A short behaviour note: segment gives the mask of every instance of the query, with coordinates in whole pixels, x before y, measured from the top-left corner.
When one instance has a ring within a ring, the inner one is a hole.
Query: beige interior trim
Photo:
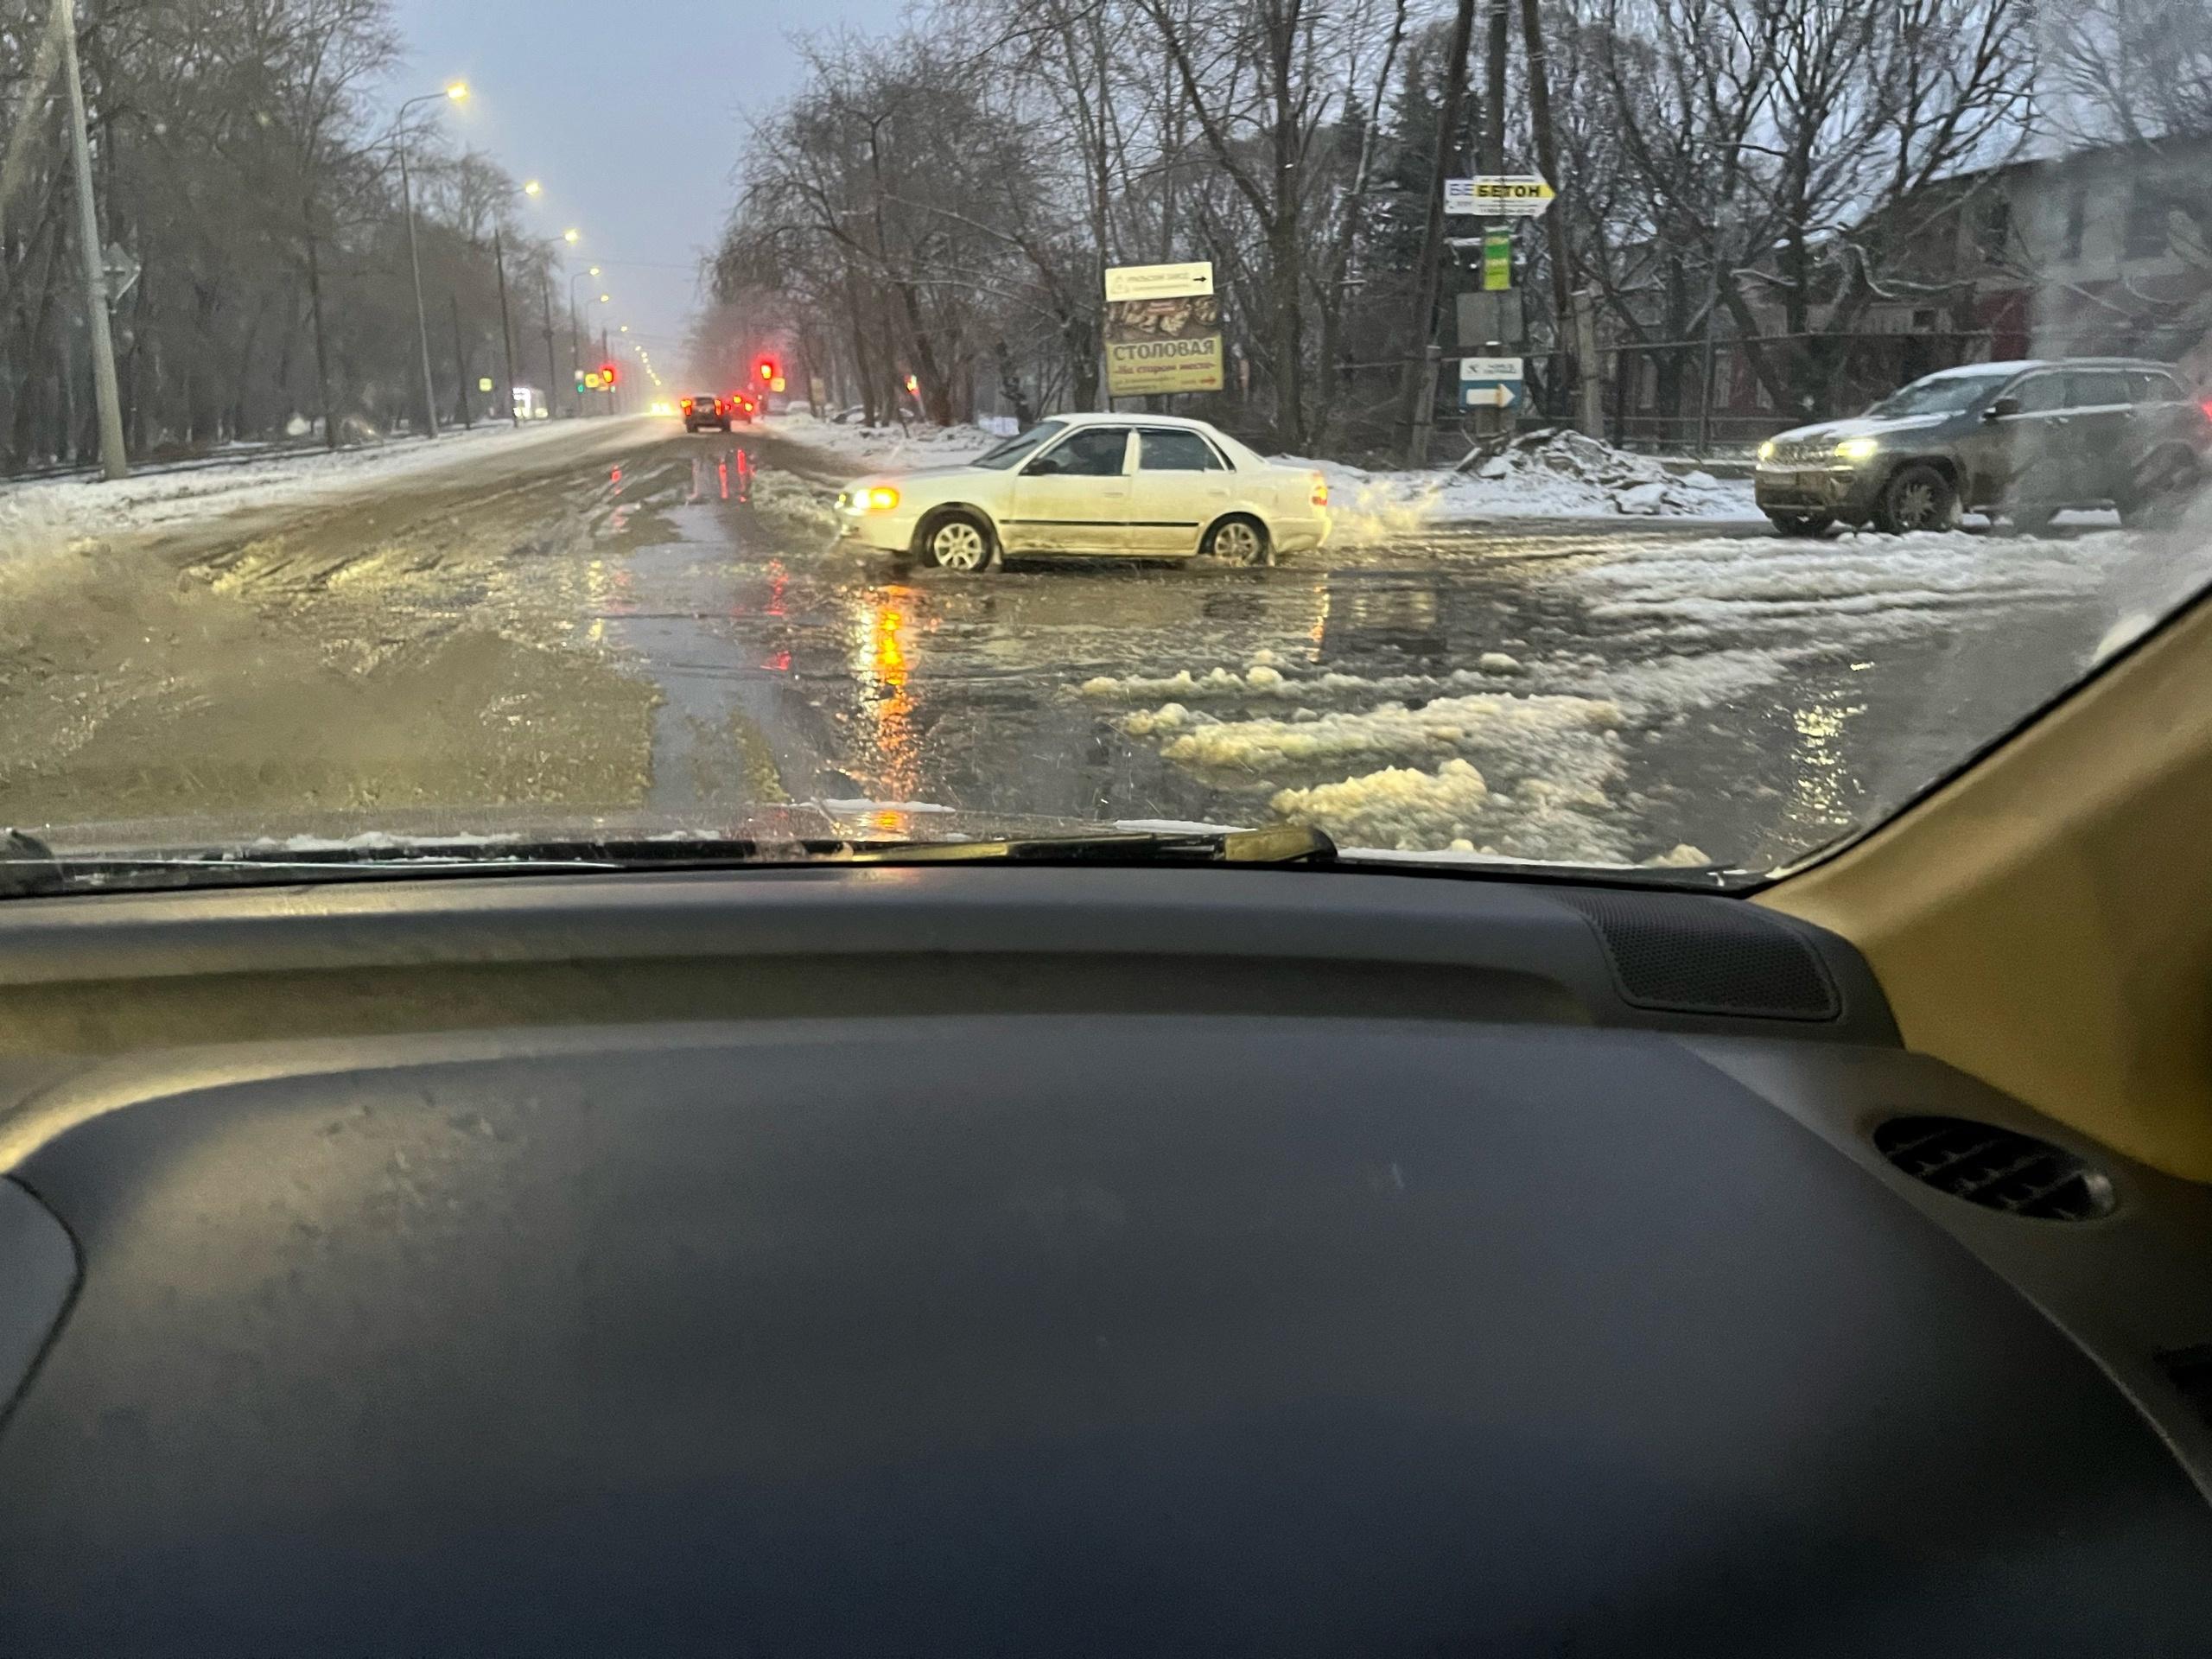
[[[2212,601],[2200,603],[2081,690],[1930,796],[1839,856],[1769,888],[1757,901],[1832,930],[1862,950],[1889,996],[1905,1040],[2126,1153],[2180,1177],[2212,1182]]]

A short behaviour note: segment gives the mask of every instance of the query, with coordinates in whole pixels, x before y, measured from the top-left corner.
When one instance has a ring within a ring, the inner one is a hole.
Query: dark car
[[[714,428],[728,433],[731,429],[734,412],[733,401],[709,394],[684,397],[680,403],[680,410],[688,432],[695,433],[703,429]]]
[[[2168,365],[2132,359],[1978,363],[1915,380],[1854,419],[1796,429],[1761,445],[1756,474],[1757,505],[1783,534],[1819,534],[1836,522],[1896,532],[1947,528],[1967,509],[2006,515],[2018,530],[2033,533],[2065,509],[2113,507],[2129,523],[2183,499],[2212,474],[2212,409],[2191,395]]]

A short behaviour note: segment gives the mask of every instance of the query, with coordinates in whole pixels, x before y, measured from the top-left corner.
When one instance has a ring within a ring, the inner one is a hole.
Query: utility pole
[[[601,364],[606,365],[611,362],[608,352],[607,332],[603,321],[601,333],[599,356]],[[612,415],[614,411],[614,388],[603,386],[602,390],[607,400],[607,413]]]
[[[86,305],[90,338],[103,476],[111,481],[128,477],[102,245],[92,171],[86,114],[77,45],[73,0],[57,0],[53,23],[60,32],[70,107],[79,226],[86,280]]]
[[[1482,172],[1496,175],[1504,174],[1505,113],[1510,17],[1509,0],[1488,0],[1484,125]],[[1482,416],[1482,424],[1497,435],[1510,436],[1516,418],[1512,410],[1497,410]],[[1511,220],[1497,219],[1486,224],[1486,232],[1511,236]]]
[[[554,342],[554,320],[550,307],[550,275],[541,270],[541,285],[544,321],[543,333],[548,366],[547,410],[550,416],[554,405],[555,389],[557,380]]]
[[[1568,331],[1575,304],[1562,203],[1557,202],[1542,217],[1552,289],[1555,363],[1572,365],[1571,372],[1554,375],[1554,383],[1561,388],[1580,386],[1584,377],[1598,372],[1578,333],[1570,349]],[[1540,174],[1557,188],[1561,181],[1548,84],[1548,60],[1543,36],[1541,0],[1522,0],[1522,18],[1530,113]],[[1600,435],[1586,427],[1586,435]]]
[[[465,354],[457,292],[449,295],[454,335],[458,390],[457,403],[457,417],[465,429],[473,429],[473,416],[470,397],[468,365]]]
[[[494,252],[502,327],[502,339],[505,378],[506,401],[512,425],[520,427],[520,415],[517,407],[513,332],[510,316],[507,287],[505,281],[500,227],[494,226]]]
[[[1439,355],[1434,337],[1445,226],[1443,192],[1456,152],[1456,137],[1465,95],[1475,0],[1459,0],[1448,48],[1446,91],[1440,118],[1421,254],[1418,271],[1414,342],[1416,356],[1409,366],[1402,414],[1408,435],[1404,463],[1409,467],[1425,467],[1433,414]]]
[[[1595,290],[1586,287],[1572,295],[1577,369],[1579,428],[1585,436],[1604,439],[1602,388],[1599,368],[1595,315]]]
[[[569,283],[571,338],[571,360],[573,367],[581,369],[582,343],[579,321],[575,288],[576,275],[571,274]],[[582,419],[585,413],[582,395],[580,391],[576,395],[575,416]]]

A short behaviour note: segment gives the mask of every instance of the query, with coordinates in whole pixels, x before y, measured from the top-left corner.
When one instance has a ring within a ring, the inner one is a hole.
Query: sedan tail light
[[[1317,472],[1310,474],[1312,489],[1311,504],[1317,507],[1325,507],[1328,505],[1329,496],[1328,486],[1325,476]]]

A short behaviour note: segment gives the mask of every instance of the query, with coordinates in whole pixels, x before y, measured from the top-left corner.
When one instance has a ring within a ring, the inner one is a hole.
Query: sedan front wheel
[[[956,512],[939,519],[930,530],[923,543],[926,563],[940,569],[964,575],[980,572],[988,565],[994,548],[988,528],[973,514]]]

